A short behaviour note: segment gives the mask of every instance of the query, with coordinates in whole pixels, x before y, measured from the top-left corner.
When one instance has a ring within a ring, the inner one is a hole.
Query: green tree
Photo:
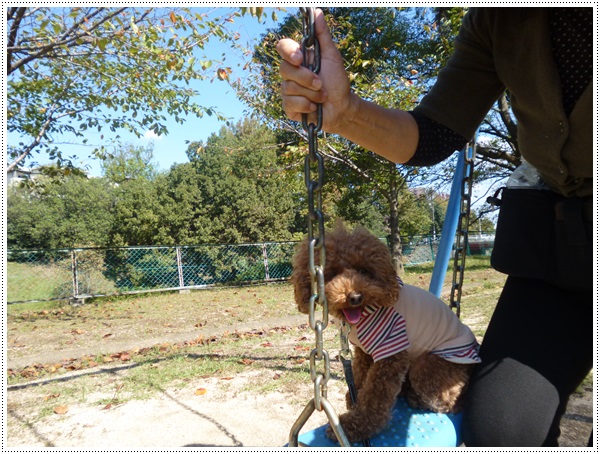
[[[376,8],[330,8],[326,10],[326,19],[344,58],[353,89],[363,97],[383,106],[411,110],[428,88],[443,62],[437,49],[443,44],[440,37],[452,33],[447,29],[455,22],[445,21],[443,27],[434,27],[435,18],[420,9]],[[329,135],[320,150],[327,160],[327,178],[335,188],[340,200],[344,200],[346,192],[362,188],[363,194],[376,193],[380,208],[384,209],[392,253],[397,267],[401,269],[401,251],[400,236],[423,228],[415,221],[426,222],[426,216],[404,216],[401,210],[413,205],[412,196],[408,191],[413,182],[421,179],[428,170],[398,166],[339,137]],[[303,131],[299,124],[285,119],[279,99],[280,76],[277,71],[279,58],[274,52],[274,45],[280,37],[285,36],[301,41],[299,17],[295,15],[287,18],[278,30],[267,33],[255,52],[256,67],[254,84],[240,82],[237,86],[243,98],[261,114],[287,133],[286,138],[290,145],[289,151],[290,166],[296,165],[299,169],[306,150]],[[357,219],[349,214],[347,205],[344,213],[352,219]]]
[[[164,220],[162,216],[164,209],[160,202],[158,180],[141,177],[125,180],[113,187],[112,191],[114,199],[114,205],[111,225],[109,235],[108,245],[115,246],[138,246],[160,244],[173,244],[166,240],[160,241],[160,234],[164,228]]]
[[[108,154],[102,162],[101,166],[104,176],[110,181],[114,183],[121,184],[125,181],[142,178],[143,179],[153,179],[158,173],[157,166],[153,161],[153,151],[154,147],[152,144],[145,147],[128,144],[116,146],[112,153]]]
[[[198,184],[198,171],[192,163],[173,165],[169,172],[160,175],[155,181],[157,192],[156,196],[160,207],[161,221],[159,230],[152,244],[162,244],[169,245],[182,244],[187,245],[207,243],[214,240],[208,236],[209,225],[212,221],[208,215],[207,208],[204,203],[204,196]]]
[[[7,228],[8,246],[14,248],[38,248],[43,249],[103,246],[107,244],[108,236],[112,222],[113,199],[111,186],[103,179],[88,179],[79,175],[68,175],[59,182],[43,178],[32,187],[14,185],[9,188],[7,204]]]
[[[277,159],[277,153],[280,148],[271,132],[255,120],[243,119],[234,126],[222,128],[218,134],[211,134],[206,144],[195,142],[189,145],[188,154],[197,172],[197,182],[202,198],[204,215],[211,221],[202,227],[206,235],[205,240],[228,243],[291,239],[296,216],[298,189],[302,181],[300,175],[291,175],[282,171]]]
[[[278,163],[277,152],[280,148],[270,130],[253,120],[245,119],[235,125],[221,128],[218,134],[212,134],[206,142],[190,142],[188,149],[189,163],[175,165],[167,172],[156,177],[152,184],[154,190],[148,192],[153,199],[151,209],[142,210],[150,201],[140,201],[133,195],[128,197],[122,221],[117,220],[116,225],[122,225],[124,229],[120,242],[128,244],[134,244],[124,236],[133,229],[127,224],[134,221],[148,230],[152,227],[152,244],[184,244],[235,243],[288,240],[293,239],[298,216],[299,190],[303,184],[302,175],[292,175],[283,171]]]
[[[247,11],[259,17],[263,14],[261,8],[224,9],[222,15],[209,14],[209,9],[195,10],[184,8],[112,8],[83,6],[58,8],[44,7],[8,7],[7,12],[7,130],[21,137],[22,143],[8,145],[8,172],[36,153],[44,151],[60,164],[73,165],[55,144],[59,136],[69,135],[87,144],[86,131],[129,131],[139,136],[148,129],[163,135],[168,133],[165,122],[167,115],[182,123],[185,115],[218,114],[213,107],[199,105],[194,99],[199,99],[197,91],[190,87],[190,82],[207,78],[227,79],[231,70],[223,60],[216,61],[203,55],[203,48],[210,38],[228,41],[235,47],[236,36],[227,29],[235,18]],[[103,155],[103,146],[94,150],[96,155]]]
[[[472,208],[469,223],[469,231],[495,232],[496,228],[496,223],[490,216],[495,210],[489,208],[489,205],[484,205],[473,209]]]

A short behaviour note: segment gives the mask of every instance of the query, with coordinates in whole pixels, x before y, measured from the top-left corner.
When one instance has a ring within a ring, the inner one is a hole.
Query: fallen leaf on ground
[[[54,413],[56,414],[63,415],[67,413],[68,411],[68,407],[65,405],[60,405],[55,407],[54,408]]]
[[[199,396],[201,395],[205,395],[207,393],[207,389],[203,388],[199,388],[195,391],[195,395]]]

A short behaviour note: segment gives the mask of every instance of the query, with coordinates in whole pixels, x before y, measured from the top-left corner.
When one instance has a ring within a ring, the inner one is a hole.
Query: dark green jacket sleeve
[[[497,74],[494,62],[491,36],[486,31],[487,27],[485,23],[490,21],[487,14],[480,14],[483,10],[471,9],[466,15],[459,33],[455,41],[455,50],[445,67],[441,70],[437,81],[430,91],[423,99],[415,111],[455,131],[464,137],[472,137],[479,125],[485,117],[488,111],[504,90],[504,86]]]

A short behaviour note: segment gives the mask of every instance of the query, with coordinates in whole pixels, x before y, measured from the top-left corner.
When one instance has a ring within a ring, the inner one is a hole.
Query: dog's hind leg
[[[462,402],[461,398],[466,388],[472,367],[470,364],[458,364],[447,361],[437,355],[427,354],[420,357],[412,363],[408,374],[411,386],[411,390],[407,398],[411,406],[431,410],[442,413],[454,413],[461,409]]]

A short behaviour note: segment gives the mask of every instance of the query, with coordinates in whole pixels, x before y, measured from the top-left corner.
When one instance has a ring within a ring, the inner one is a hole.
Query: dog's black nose
[[[363,298],[362,294],[358,293],[352,293],[348,294],[347,299],[348,303],[353,306],[357,306],[361,304],[363,299]]]

